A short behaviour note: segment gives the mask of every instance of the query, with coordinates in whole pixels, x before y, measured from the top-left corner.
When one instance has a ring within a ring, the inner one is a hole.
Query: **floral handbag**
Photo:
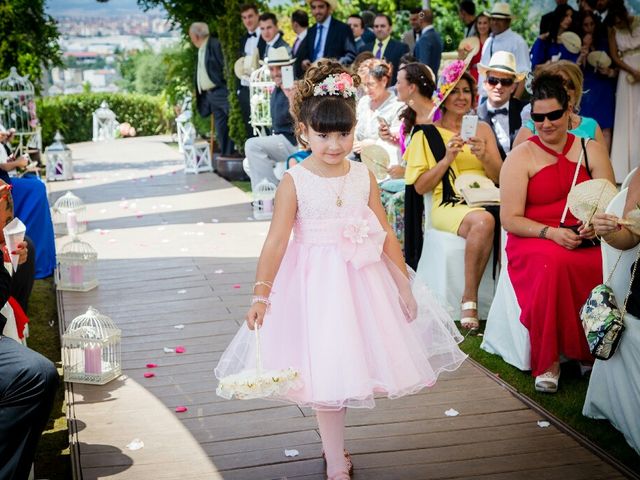
[[[638,260],[637,257],[631,275],[630,285],[621,310],[619,309],[613,291],[608,284],[622,256],[621,252],[605,283],[598,285],[590,292],[589,296],[580,311],[580,316],[591,354],[596,358],[602,360],[608,360],[615,352],[625,327],[623,321],[635,274]],[[640,258],[640,248],[637,254]]]

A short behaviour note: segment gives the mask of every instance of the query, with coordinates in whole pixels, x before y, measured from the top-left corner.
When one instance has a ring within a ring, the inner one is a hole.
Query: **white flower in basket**
[[[302,381],[298,371],[290,367],[282,370],[263,370],[262,366],[260,349],[259,330],[256,325],[254,330],[256,338],[256,368],[242,371],[238,373],[221,378],[216,391],[218,396],[228,399],[235,397],[239,399],[248,399],[263,398],[273,396],[283,396],[290,390],[296,390],[302,387]]]

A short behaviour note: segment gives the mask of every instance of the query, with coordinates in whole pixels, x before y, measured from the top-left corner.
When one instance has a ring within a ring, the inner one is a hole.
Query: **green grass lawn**
[[[251,185],[250,181],[231,181],[232,184],[241,190],[247,193],[251,193]]]
[[[499,356],[488,353],[481,349],[482,336],[474,335],[468,335],[461,345],[462,350],[476,361],[527,397],[586,437],[630,468],[635,471],[640,471],[640,457],[626,442],[622,434],[617,431],[607,420],[595,420],[584,417],[581,413],[588,385],[588,379],[581,377],[578,364],[568,363],[563,365],[559,391],[555,394],[546,394],[535,391],[533,378],[529,372],[523,372],[504,362]]]
[[[28,346],[53,361],[62,375],[61,361],[60,338],[58,328],[56,294],[53,277],[40,280],[36,280],[29,302],[29,331]],[[51,480],[66,480],[71,478],[71,471],[68,430],[66,415],[66,403],[64,399],[64,384],[61,379],[54,405],[49,422],[41,438],[35,460],[35,473],[36,479],[45,478]]]

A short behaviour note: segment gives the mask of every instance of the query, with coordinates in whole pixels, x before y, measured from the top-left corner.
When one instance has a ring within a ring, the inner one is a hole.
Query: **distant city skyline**
[[[138,5],[136,0],[112,0],[102,3],[95,0],[48,0],[46,3],[46,12],[55,17],[60,16],[113,16],[130,15],[134,13],[145,13]],[[154,8],[153,13],[159,13],[164,10]]]

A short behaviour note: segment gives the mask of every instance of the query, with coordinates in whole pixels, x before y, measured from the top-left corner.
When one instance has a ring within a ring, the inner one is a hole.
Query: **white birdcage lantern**
[[[121,359],[121,332],[109,317],[99,313],[94,307],[89,307],[86,313],[73,319],[62,338],[64,381],[72,382],[102,385],[120,376],[122,372]]]
[[[69,180],[73,179],[73,170],[72,155],[71,151],[63,141],[63,138],[59,131],[57,131],[52,144],[45,149],[46,165],[46,177],[47,181]]]
[[[86,208],[83,201],[78,197],[69,191],[56,200],[52,208],[52,213],[55,235],[64,235],[68,234],[74,236],[87,230],[87,222],[84,218],[84,213]]]
[[[210,149],[209,142],[196,142],[196,130],[192,123],[186,123],[183,134],[183,153],[185,173],[192,173],[196,174],[204,172],[214,172]]]
[[[259,182],[253,194],[254,199],[253,204],[253,215],[256,220],[267,220],[272,218],[276,190],[276,186],[265,178]]]
[[[32,147],[41,150],[42,146],[39,122],[36,114],[35,93],[33,85],[27,76],[20,76],[15,67],[11,67],[9,76],[0,80],[0,122],[7,130],[14,129],[16,138],[18,142],[18,154],[24,154],[26,147]]]
[[[110,109],[106,101],[102,101],[100,108],[93,112],[93,141],[95,142],[115,139],[116,132],[118,127],[118,124],[115,113]]]
[[[86,292],[98,286],[97,273],[97,253],[91,245],[82,241],[75,236],[72,241],[63,246],[57,254],[57,278],[56,289],[61,290]]]
[[[250,122],[256,135],[263,136],[267,135],[267,130],[272,126],[272,121],[270,107],[270,98],[272,93],[275,88],[275,84],[271,78],[268,66],[265,65],[260,68],[252,72],[250,76],[250,100],[251,118]]]
[[[191,108],[192,101],[191,96],[186,96],[181,107],[181,113],[175,118],[176,125],[178,148],[179,152],[182,153],[184,144],[189,134],[189,126],[192,130],[194,126],[190,123],[193,115]]]

